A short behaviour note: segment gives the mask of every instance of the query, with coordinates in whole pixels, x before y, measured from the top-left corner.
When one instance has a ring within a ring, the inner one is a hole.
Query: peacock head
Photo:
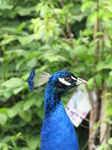
[[[33,88],[34,88],[44,84],[44,83],[48,82],[48,84],[49,88],[53,91],[52,92],[61,94],[62,95],[67,91],[76,86],[80,84],[85,84],[89,83],[87,81],[80,78],[78,78],[72,73],[65,70],[58,71],[51,75],[45,72],[42,72],[41,74],[37,72],[37,73],[35,72],[36,68],[30,73],[30,75],[28,81],[29,88],[32,92]]]
[[[72,73],[65,70],[60,70],[62,71],[55,72],[54,74],[50,76],[49,80],[49,84],[52,85],[53,89],[53,92],[58,93],[60,93],[62,95],[67,91],[76,86],[80,84],[85,84],[89,83],[87,81],[80,78],[78,78]]]

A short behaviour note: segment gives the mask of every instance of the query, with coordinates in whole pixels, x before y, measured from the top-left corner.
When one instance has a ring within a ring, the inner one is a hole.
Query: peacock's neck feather
[[[41,150],[45,149],[46,150],[58,150],[56,149],[63,150],[79,150],[77,137],[73,126],[66,112],[62,103],[61,98],[62,95],[58,93],[56,93],[51,84],[48,84],[45,91],[45,95],[44,106],[45,109],[44,116],[45,114],[44,118],[41,133],[41,143],[43,143],[41,146]],[[49,147],[48,145],[49,143]]]
[[[55,93],[53,89],[51,84],[48,84],[45,91],[45,94],[44,107],[45,108],[44,113],[46,115],[48,115],[52,113],[59,107],[61,106],[59,105],[62,105],[61,99],[61,95],[59,93]]]

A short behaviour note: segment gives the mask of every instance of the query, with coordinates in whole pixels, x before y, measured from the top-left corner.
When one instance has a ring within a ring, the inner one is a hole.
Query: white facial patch
[[[69,86],[67,85],[71,85],[72,84],[64,80],[66,79],[63,78],[58,78],[59,81],[63,84]]]
[[[71,76],[72,79],[76,81],[77,79],[75,77]]]

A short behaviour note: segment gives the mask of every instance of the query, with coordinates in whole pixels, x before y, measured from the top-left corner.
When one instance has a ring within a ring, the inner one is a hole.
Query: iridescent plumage
[[[41,133],[41,145],[40,150],[79,150],[79,146],[77,136],[73,126],[63,106],[61,98],[63,94],[69,90],[77,85],[82,83],[87,84],[87,81],[84,80],[76,77],[75,75],[70,72],[63,70],[56,72],[52,75],[47,74],[49,73],[43,73],[38,75],[38,72],[36,75],[35,70],[33,70],[30,74],[30,76],[28,82],[30,90],[31,90],[35,87],[39,86],[47,82],[48,82],[47,87],[46,85],[44,104],[44,118]]]

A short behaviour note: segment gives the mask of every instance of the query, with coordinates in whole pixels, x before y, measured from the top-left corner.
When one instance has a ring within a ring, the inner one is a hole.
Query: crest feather
[[[43,72],[35,74],[35,76],[33,80],[34,84],[34,87],[37,87],[42,85],[49,81],[50,75],[50,74],[46,72]]]
[[[44,84],[49,81],[50,75],[49,73],[45,72],[37,73],[36,70],[38,68],[34,68],[30,74],[28,81],[29,88],[31,91],[36,87],[38,87]]]

